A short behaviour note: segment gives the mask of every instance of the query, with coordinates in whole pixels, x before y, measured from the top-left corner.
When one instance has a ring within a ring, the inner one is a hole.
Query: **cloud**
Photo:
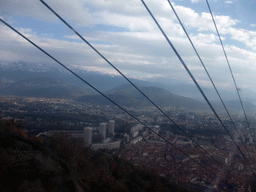
[[[3,15],[17,15],[33,17],[34,18],[49,22],[55,22],[59,21],[56,16],[51,13],[40,1],[35,1],[31,2],[30,0],[16,1],[5,0],[1,0],[0,5],[0,14]],[[88,9],[84,6],[86,2],[82,1],[78,1],[60,0],[53,1],[45,0],[45,2],[51,6],[54,10],[64,17],[67,18],[74,23],[75,23],[80,26],[84,26],[92,24],[92,19]]]
[[[182,83],[192,82],[183,67],[159,30],[143,6],[140,1],[134,0],[122,2],[122,4],[118,1],[70,1],[66,0],[62,1],[47,1],[53,8],[69,22],[110,61],[119,69],[129,77],[144,79],[156,78],[171,79],[177,79]],[[209,13],[201,12],[197,12],[191,8],[186,7],[175,4],[176,10],[189,33],[199,53],[213,78],[219,86],[226,86],[232,84],[232,80],[229,74],[229,70],[217,38],[214,26]],[[43,36],[36,28],[18,27],[20,31],[58,59],[69,66],[83,70],[95,71],[112,75],[117,73],[110,66],[67,28],[63,24],[63,28],[54,29],[53,33],[60,34],[58,40],[52,36]],[[256,44],[256,35],[254,31],[238,28],[239,21],[226,15],[215,15],[216,22],[224,42],[240,42],[252,49],[251,51],[240,48],[236,45],[225,45],[226,51],[237,75],[240,69],[247,68],[248,70],[242,76],[238,76],[239,81],[240,80],[256,70],[255,66],[256,54],[254,51]],[[207,86],[207,77],[203,70],[199,61],[185,35],[166,2],[160,2],[156,0],[148,0],[147,3],[159,22],[174,45],[195,76],[202,83]],[[6,27],[0,24],[0,58],[7,60],[23,60],[27,62],[38,62],[52,64],[54,62]],[[13,1],[2,0],[0,4],[6,6],[5,10],[0,8],[5,18],[17,15],[35,18],[39,22],[44,21],[46,28],[48,23],[59,22],[41,3],[25,0],[21,3],[14,4]],[[99,24],[101,29],[96,29]],[[17,21],[13,21],[15,27]],[[252,79],[256,82],[256,78]]]
[[[192,3],[197,3],[202,0],[191,0]]]
[[[215,30],[212,19],[210,13],[203,12],[200,14],[196,12],[193,9],[182,6],[175,6],[175,8],[180,18],[184,24],[188,27],[190,27],[196,29],[196,30],[201,32],[206,31],[210,31],[215,32]],[[227,16],[223,16],[217,15],[218,16],[214,16],[214,18],[219,28],[229,28],[238,24],[239,22],[240,21],[230,18],[232,17]]]
[[[234,2],[232,1],[223,1],[227,4],[232,4]]]
[[[233,19],[229,16],[219,15],[215,15],[214,18],[217,25],[219,31],[222,36],[222,38],[227,39],[225,35],[230,35],[232,40],[236,40],[255,50],[256,50],[256,39],[256,32],[236,27],[240,22],[239,20],[235,19]],[[202,32],[211,32],[216,34],[216,31],[210,14],[208,13],[203,12],[200,14],[197,13],[193,10],[192,9],[181,6],[176,6],[176,9],[181,19],[187,27],[189,27],[197,30],[202,37]],[[250,26],[254,26],[253,24]]]
[[[193,36],[191,37],[194,42],[196,42],[207,43],[207,44],[215,42],[219,40],[217,36],[213,34],[205,34],[199,33],[195,36]]]
[[[256,50],[256,31],[251,31],[243,29],[231,28],[229,29],[228,29],[226,33],[230,34],[231,35],[231,39],[233,39],[243,43],[249,47],[250,47],[254,50]]]
[[[93,72],[98,72],[104,74],[119,76],[121,75],[116,71],[111,69],[110,69],[106,67],[105,69],[105,67],[89,66],[84,66],[76,65],[78,66],[74,66],[72,67],[79,70],[83,70]]]

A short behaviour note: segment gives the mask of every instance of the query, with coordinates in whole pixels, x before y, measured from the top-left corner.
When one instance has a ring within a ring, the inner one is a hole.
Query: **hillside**
[[[31,84],[31,81],[39,82],[37,89],[38,88],[43,88],[49,86],[48,82],[51,81],[54,83],[50,86],[59,85],[65,87],[63,88],[72,87],[75,89],[81,87],[86,90],[85,94],[89,91],[93,91],[80,80],[75,77],[70,73],[66,71],[54,64],[52,65],[37,64],[33,63],[17,62],[6,62],[0,61],[0,95],[6,92],[13,95],[20,96],[19,94],[21,89],[17,85],[21,84],[22,86],[26,85],[25,83]],[[96,87],[102,91],[107,91],[121,85],[126,82],[121,76],[113,76],[95,72],[91,72],[74,68],[70,68],[75,72],[87,81],[91,83]],[[139,83],[144,85],[148,85],[152,83],[134,79],[130,79],[134,82]],[[32,90],[35,88],[27,86],[26,88]],[[45,82],[43,81],[45,78]]]
[[[59,191],[63,192],[67,191],[78,192],[91,191],[99,192],[110,191],[115,192],[144,191],[150,192],[189,191],[176,184],[171,183],[166,179],[157,175],[156,173],[134,165],[128,161],[105,153],[101,151],[92,151],[82,146],[81,142],[77,142],[70,140],[68,136],[56,134],[47,140],[47,142],[27,135],[27,133],[19,128],[11,121],[0,121],[0,150],[1,154],[0,163],[0,187],[1,191],[37,191],[44,192]]]
[[[88,94],[89,95],[93,93],[91,91],[84,88],[78,87],[62,80],[53,78],[47,78],[39,77],[35,78],[22,80],[16,82],[8,83],[3,83],[0,87],[1,94],[18,96],[33,97],[55,98],[58,98],[73,99],[86,94]]]
[[[206,105],[201,102],[185,97],[176,95],[164,89],[156,87],[139,87],[143,93],[144,93],[156,104],[161,107],[165,107],[169,106],[174,107],[184,107],[190,109],[198,110],[202,110],[206,108]],[[113,89],[107,92],[106,91],[106,95],[122,106],[131,107],[139,107],[152,106],[146,98],[134,88],[130,85],[124,84]],[[85,95],[85,96],[80,97],[76,100],[82,102],[87,102],[95,104],[100,104],[111,105],[111,103],[101,96],[97,95],[93,96],[89,96]]]

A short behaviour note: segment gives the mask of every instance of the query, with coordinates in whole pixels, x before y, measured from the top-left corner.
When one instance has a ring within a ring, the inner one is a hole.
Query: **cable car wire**
[[[80,34],[69,24],[55,11],[46,3],[42,0],[39,0],[55,15],[68,27],[77,35],[89,46],[103,59],[112,67],[124,78],[138,91],[152,104],[166,117],[180,130],[189,138],[200,147],[201,151],[202,150],[212,159],[220,166],[223,171],[225,171],[223,168],[222,164],[218,161],[210,154],[197,142],[189,135],[174,121],[157,105],[143,92],[130,80],[105,57],[92,45]]]
[[[240,95],[239,90],[237,86],[237,85],[233,72],[231,68],[231,66],[229,62],[228,57],[225,50],[223,43],[221,39],[220,34],[218,30],[217,25],[213,16],[208,0],[206,0],[207,5],[212,18],[212,20],[214,24],[216,31],[218,35],[219,40],[224,54],[226,60],[232,77],[232,79],[234,83],[239,100],[240,103],[246,120],[247,125],[249,129],[251,137],[252,137],[255,148],[256,150],[256,144],[254,139],[253,138],[252,130],[251,129],[247,115],[245,111],[245,109]]]
[[[232,124],[240,138],[248,154],[249,154],[249,152],[243,140],[241,135],[238,130],[229,112],[226,105],[223,100],[218,90],[205,65],[200,56],[191,39],[179,17],[175,9],[170,0],[167,0],[174,13],[182,28],[187,37],[195,52],[208,77],[216,92],[225,110],[228,115],[229,119],[231,120]]]
[[[203,165],[193,158],[188,155],[187,153],[180,149],[162,136],[155,132],[155,131],[140,120],[129,112],[114,101],[102,92],[88,82],[73,71],[66,66],[39,46],[29,39],[22,34],[6,22],[0,18],[0,21],[15,32],[30,43],[53,60],[72,74],[78,78],[90,87],[101,95],[119,108],[137,121],[143,125],[149,130],[169,144],[182,153],[192,160],[196,163],[214,176],[216,177],[216,174],[215,174]]]
[[[250,165],[247,159],[242,151],[230,133],[227,129],[226,127],[220,118],[210,102],[207,97],[204,93],[200,86],[196,80],[193,75],[190,71],[185,63],[176,49],[173,45],[170,40],[165,33],[160,25],[157,21],[154,16],[149,9],[145,3],[144,0],[141,0],[141,1],[148,12],[158,27],[169,44],[182,64],[193,81],[202,95],[213,112],[229,136],[230,137],[237,148],[246,162],[247,162],[248,167],[249,166],[253,173],[256,178],[256,175],[254,171]]]

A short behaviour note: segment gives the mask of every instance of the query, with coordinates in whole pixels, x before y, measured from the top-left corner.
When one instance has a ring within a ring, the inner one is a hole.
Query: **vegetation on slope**
[[[94,151],[83,147],[82,141],[73,141],[68,136],[58,134],[54,135],[46,141],[30,136],[24,130],[20,129],[18,125],[11,121],[0,121],[0,189],[7,192],[12,191],[85,191],[108,191],[117,192],[121,191],[125,192],[132,191],[157,191],[161,192],[176,191],[187,191],[181,187],[166,180],[155,173],[134,165],[130,162],[117,156],[109,155],[101,151]]]

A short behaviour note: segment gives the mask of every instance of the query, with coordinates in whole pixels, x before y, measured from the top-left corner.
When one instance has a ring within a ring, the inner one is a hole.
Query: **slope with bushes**
[[[182,191],[188,191],[181,187],[168,181],[164,178],[157,175],[156,173],[134,165],[130,162],[115,155],[109,155],[102,151],[94,151],[83,147],[83,142],[78,140],[74,141],[66,135],[56,134],[44,141],[28,135],[24,130],[20,129],[18,125],[11,121],[1,121],[0,134],[0,185],[1,191],[48,191],[107,191],[117,192],[141,191],[155,192]]]

